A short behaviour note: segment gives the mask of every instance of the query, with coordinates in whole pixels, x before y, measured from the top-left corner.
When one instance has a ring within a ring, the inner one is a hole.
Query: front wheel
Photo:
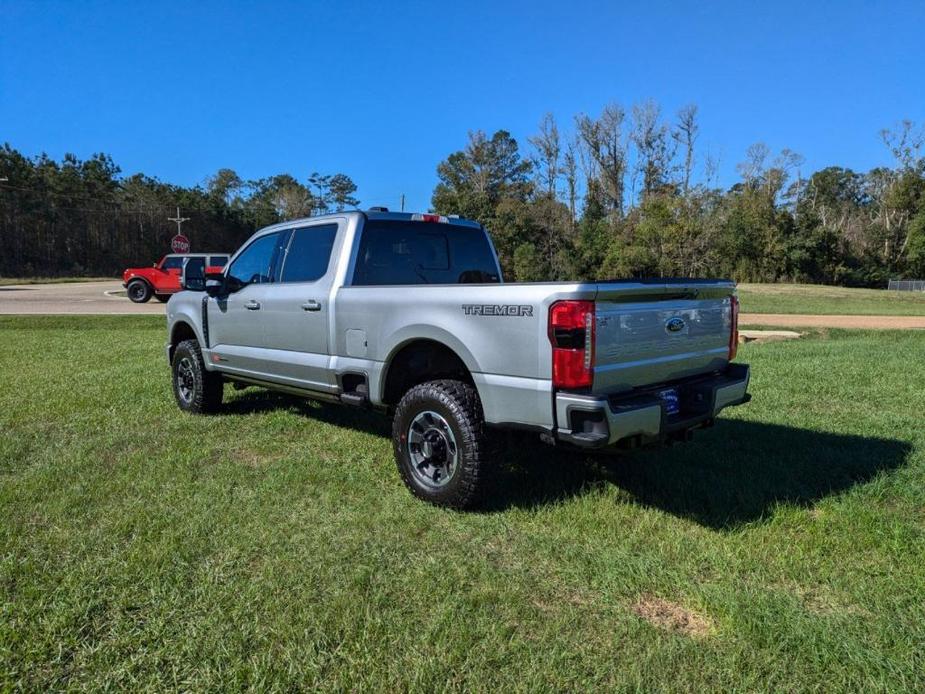
[[[471,385],[456,380],[440,380],[421,384],[409,390],[399,402],[393,421],[393,447],[398,470],[405,484],[414,495],[433,504],[461,509],[473,506],[482,499],[487,485],[486,470],[490,454],[481,405],[477,392]]]
[[[174,395],[180,409],[195,414],[214,412],[218,410],[221,404],[223,395],[223,382],[221,374],[206,370],[198,342],[192,339],[181,342],[175,349],[172,361],[172,378]]]
[[[129,282],[126,289],[128,298],[135,303],[145,303],[151,298],[152,292],[150,287],[144,280],[136,279]]]

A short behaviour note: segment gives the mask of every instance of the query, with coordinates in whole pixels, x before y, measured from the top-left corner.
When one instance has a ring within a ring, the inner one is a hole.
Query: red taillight
[[[549,311],[549,338],[553,348],[552,375],[553,387],[564,388],[576,388],[591,387],[593,379],[594,312],[594,301],[564,300],[552,304]]]
[[[738,329],[739,303],[737,297],[733,295],[731,298],[731,327],[729,347],[729,362],[735,359],[737,353],[738,339]]]

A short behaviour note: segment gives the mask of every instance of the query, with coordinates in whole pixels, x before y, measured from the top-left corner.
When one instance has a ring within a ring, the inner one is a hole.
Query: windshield
[[[353,281],[354,285],[451,284],[468,283],[499,283],[500,278],[496,262],[486,234],[483,230],[459,225],[408,221],[370,220],[364,225],[358,253]]]

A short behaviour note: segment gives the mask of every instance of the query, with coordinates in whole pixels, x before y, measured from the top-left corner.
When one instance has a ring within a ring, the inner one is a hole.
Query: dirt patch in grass
[[[698,638],[703,638],[708,636],[714,631],[715,625],[709,618],[686,608],[677,603],[651,595],[643,595],[632,607],[633,612],[657,628],[670,632]]]

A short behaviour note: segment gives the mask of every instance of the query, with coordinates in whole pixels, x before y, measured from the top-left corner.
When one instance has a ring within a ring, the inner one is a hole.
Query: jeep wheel
[[[150,286],[144,281],[139,279],[136,279],[129,282],[127,286],[127,295],[130,300],[135,303],[145,303],[150,299],[152,294]]]
[[[157,299],[156,300],[162,303],[164,303],[168,302],[170,298],[170,294],[156,294],[153,296]]]
[[[395,457],[399,472],[405,484],[414,495],[433,504],[461,509],[473,506],[481,499],[486,487],[486,471],[489,453],[481,404],[474,388],[466,383],[452,380],[442,380],[424,383],[409,390],[400,401],[394,417],[392,437]]]
[[[192,339],[183,341],[176,347],[172,361],[172,373],[173,389],[176,401],[181,410],[197,414],[215,412],[221,405],[223,393],[223,380],[220,374],[206,370],[198,342]]]

